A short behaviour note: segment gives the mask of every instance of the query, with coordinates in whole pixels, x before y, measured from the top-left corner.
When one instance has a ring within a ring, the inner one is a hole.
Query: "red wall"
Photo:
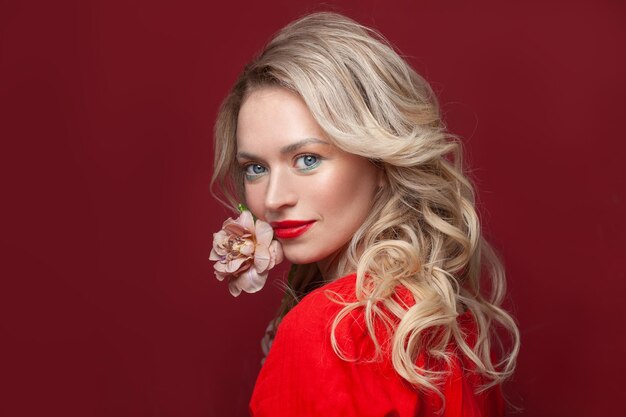
[[[232,299],[225,286],[214,279],[208,257],[212,234],[225,217],[208,192],[211,164],[211,130],[218,105],[244,63],[282,26],[304,12],[317,9],[314,2],[273,1],[248,5],[231,1],[217,7],[206,1],[73,1],[45,2],[5,1],[0,4],[0,91],[1,183],[0,408],[1,416],[244,416],[260,362],[259,340],[281,294],[274,284],[259,294]],[[624,153],[626,14],[622,1],[554,2],[463,2],[353,0],[332,7],[381,30],[432,83],[439,94],[450,129],[464,137],[472,170],[480,191],[480,208],[488,235],[504,255],[510,281],[511,307],[519,321],[523,341],[517,374],[506,390],[527,416],[578,416],[625,415],[625,405],[616,403],[624,387],[626,338],[622,321],[626,278],[622,264],[626,227]]]

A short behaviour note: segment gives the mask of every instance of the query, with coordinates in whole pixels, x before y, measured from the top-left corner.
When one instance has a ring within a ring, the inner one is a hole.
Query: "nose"
[[[281,170],[271,172],[265,196],[265,206],[268,211],[278,211],[285,208],[293,206],[297,203],[298,199],[297,187],[293,180],[288,173]]]

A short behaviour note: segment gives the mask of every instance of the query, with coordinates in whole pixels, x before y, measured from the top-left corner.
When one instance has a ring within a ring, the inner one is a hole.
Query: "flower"
[[[269,224],[261,220],[255,221],[250,211],[244,210],[236,220],[229,218],[224,222],[221,230],[213,235],[213,246],[209,259],[215,262],[214,266],[215,274],[218,280],[228,279],[230,293],[235,297],[239,295],[242,290],[248,293],[258,292],[265,284],[269,270],[283,260],[283,252],[280,243],[273,239],[273,229]]]

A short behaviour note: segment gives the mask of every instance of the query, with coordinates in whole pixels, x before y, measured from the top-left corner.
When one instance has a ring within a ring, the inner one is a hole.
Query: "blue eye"
[[[266,172],[266,168],[259,164],[250,164],[244,167],[245,171],[245,174],[248,179],[253,179],[259,176],[264,174]]]
[[[310,154],[300,155],[302,156],[297,157],[295,165],[297,169],[304,170],[308,170],[316,168],[321,162],[321,158],[315,155]]]

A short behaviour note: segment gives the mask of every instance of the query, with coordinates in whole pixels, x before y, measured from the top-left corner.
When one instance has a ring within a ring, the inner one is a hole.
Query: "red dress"
[[[328,299],[325,293],[328,289],[340,295],[349,302],[355,299],[355,274],[331,282],[305,296],[282,320],[269,353],[257,379],[250,405],[251,415],[255,417],[307,416],[378,417],[452,416],[477,417],[499,417],[504,415],[503,401],[499,387],[475,395],[474,388],[482,382],[478,376],[467,371],[472,367],[459,358],[455,359],[451,373],[442,388],[446,406],[442,415],[438,411],[442,409],[441,399],[434,393],[418,391],[400,377],[394,369],[389,356],[385,354],[382,362],[344,361],[335,354],[330,341],[330,326],[333,319],[342,306]],[[343,320],[335,333],[343,350],[350,357],[372,358],[374,349],[363,323],[363,314],[355,312],[352,316]],[[459,317],[462,328],[471,329],[471,319],[467,313]],[[380,344],[384,341],[384,330],[376,329]]]

